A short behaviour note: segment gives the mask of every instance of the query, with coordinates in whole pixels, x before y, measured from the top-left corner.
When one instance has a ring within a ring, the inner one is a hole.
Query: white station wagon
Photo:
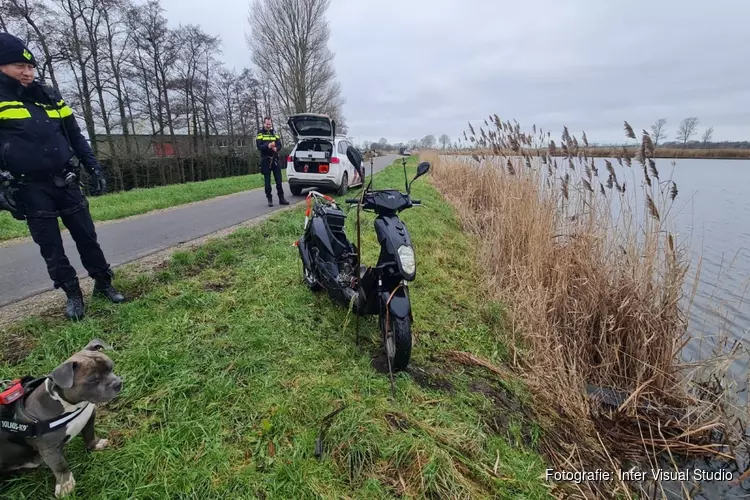
[[[313,188],[320,191],[334,191],[339,195],[345,194],[350,187],[361,185],[362,180],[354,167],[349,161],[346,154],[347,148],[352,145],[345,137],[336,135],[336,124],[328,115],[305,113],[290,116],[287,123],[295,137],[296,143],[287,159],[287,180],[292,194],[298,196],[306,188]]]

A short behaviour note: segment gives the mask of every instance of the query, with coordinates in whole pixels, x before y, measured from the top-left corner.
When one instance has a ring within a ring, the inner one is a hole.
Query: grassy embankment
[[[259,174],[246,175],[144,189],[137,189],[89,198],[90,208],[93,219],[97,222],[120,219],[157,210],[164,209],[257,188],[263,187],[263,176]],[[13,219],[7,211],[0,211],[0,241],[29,236],[26,222]],[[282,171],[283,180],[286,181],[286,170]],[[60,227],[64,230],[64,225],[60,221]]]
[[[503,309],[497,302],[478,300],[479,269],[473,260],[473,239],[463,234],[454,211],[430,184],[429,175],[413,184],[413,193],[425,205],[402,213],[415,243],[419,268],[412,292],[415,343],[411,372],[396,376],[396,401],[390,399],[390,379],[370,366],[380,347],[375,318],[361,322],[362,348],[355,348],[355,317],[303,286],[297,250],[291,245],[301,232],[304,214],[301,208],[277,214],[257,228],[248,228],[196,250],[175,255],[170,264],[151,277],[119,273],[117,282],[133,300],[120,306],[93,302],[87,319],[77,325],[50,318],[34,318],[1,334],[4,347],[0,379],[25,373],[44,374],[95,336],[112,343],[116,371],[124,377],[124,390],[118,398],[100,411],[98,433],[111,439],[114,448],[89,455],[78,438],[66,451],[82,498],[106,494],[107,498],[173,498],[186,495],[197,498],[387,498],[397,495],[442,498],[547,498],[548,490],[539,478],[545,468],[535,448],[539,440],[536,426],[527,415],[527,393],[513,376],[502,377],[463,354],[468,352],[500,366],[505,358]],[[53,475],[44,468],[0,483],[3,498],[41,498],[53,490]],[[370,214],[365,214],[362,227],[364,260],[374,264],[378,251]],[[325,438],[325,452],[319,462],[313,453],[322,418],[344,403],[348,406],[334,418]],[[376,176],[375,187],[403,187],[403,169],[392,166]],[[354,209],[346,224],[354,235]],[[415,174],[415,159],[409,159],[409,178]]]
[[[680,457],[711,455],[732,430],[727,406],[713,405],[722,395],[708,395],[684,368],[679,353],[687,334],[682,293],[688,259],[683,246],[672,233],[670,211],[679,189],[652,162],[656,152],[645,134],[636,156],[622,159],[622,173],[616,173],[614,160],[597,168],[586,145],[565,133],[556,150],[549,146],[546,134],[521,132],[512,122],[502,122],[488,131],[490,149],[502,153],[505,144],[517,144],[525,153],[523,157],[506,151],[507,156],[436,157],[435,185],[456,207],[465,230],[478,238],[478,259],[483,270],[486,297],[507,304],[513,326],[507,346],[535,400],[542,429],[542,448],[559,471],[627,470],[634,461],[645,471],[656,464],[647,460],[656,456],[676,461]],[[580,492],[595,498],[627,490],[617,480],[603,483],[582,483]],[[590,394],[597,387],[603,388],[608,404]],[[556,158],[564,148],[569,158]],[[634,132],[626,128],[628,137],[636,139]]]

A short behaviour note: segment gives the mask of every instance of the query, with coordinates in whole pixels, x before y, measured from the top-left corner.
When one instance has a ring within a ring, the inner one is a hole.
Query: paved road
[[[279,209],[277,204],[272,208],[267,206],[263,188],[247,191],[219,199],[209,200],[170,210],[97,226],[98,239],[108,260],[113,267],[121,265],[171,247],[236,225]],[[31,241],[0,248],[0,307],[49,290],[53,287],[37,245]],[[75,244],[66,231],[63,235],[66,254],[80,277],[86,277],[87,273],[81,264]],[[381,170],[393,162],[396,156],[384,156],[374,160],[374,172]],[[298,197],[290,196],[289,200],[293,203],[301,201],[305,196]],[[288,184],[285,183],[285,192],[289,193]],[[274,201],[277,202],[274,187]],[[369,160],[366,165],[369,171]]]

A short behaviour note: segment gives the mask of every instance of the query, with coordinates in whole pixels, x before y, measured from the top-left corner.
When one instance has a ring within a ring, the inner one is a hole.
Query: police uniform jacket
[[[35,81],[26,87],[7,75],[0,73],[0,169],[9,171],[13,174],[41,179],[62,173],[75,155],[90,173],[99,173],[101,168],[79,127],[72,110],[65,102],[58,91],[52,87]]]
[[[273,127],[269,132],[265,128],[261,128],[256,137],[256,145],[260,152],[262,157],[272,157],[278,153],[282,148],[281,136],[277,133]],[[270,142],[276,142],[276,152],[269,147]]]

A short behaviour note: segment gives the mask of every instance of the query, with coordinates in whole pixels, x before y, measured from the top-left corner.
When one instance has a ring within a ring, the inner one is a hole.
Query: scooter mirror
[[[424,175],[430,170],[431,166],[430,162],[424,161],[418,165],[417,169],[417,173],[415,179]]]
[[[417,172],[415,176],[407,186],[407,192],[410,193],[410,189],[411,185],[415,180],[424,175],[429,171],[431,165],[428,161],[424,161],[419,164],[417,168]]]

